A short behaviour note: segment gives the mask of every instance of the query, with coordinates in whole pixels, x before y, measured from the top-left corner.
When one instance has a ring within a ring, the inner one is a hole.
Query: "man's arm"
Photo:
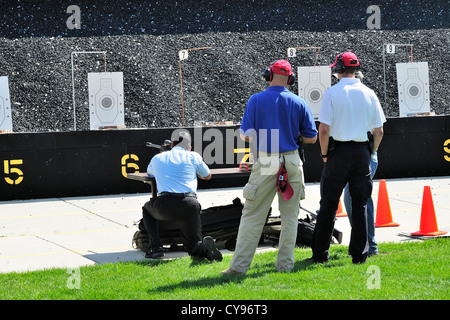
[[[319,139],[320,147],[322,155],[326,155],[328,151],[328,147],[330,130],[330,126],[326,124],[321,122],[319,126]],[[327,160],[327,158],[323,158],[323,161],[326,162]]]
[[[374,143],[374,150],[376,153],[383,137],[384,133],[383,127],[378,127],[380,128],[375,128],[373,129]]]
[[[317,135],[311,138],[306,137],[302,136],[303,142],[303,143],[308,144],[314,144],[317,140]]]
[[[197,177],[203,180],[210,180],[212,176],[212,175],[210,172],[209,175],[208,175],[204,177],[203,177],[198,174],[197,173]]]
[[[312,113],[310,109],[305,104],[305,108],[303,110],[303,114],[300,121],[299,125],[300,133],[299,131],[300,137],[301,137],[304,144],[314,144],[317,140],[317,133],[315,121]],[[310,137],[304,137],[305,134],[309,136]]]
[[[199,179],[206,180],[210,180],[212,176],[212,175],[208,166],[203,160],[199,154],[194,152],[195,153],[193,153],[197,160],[196,170],[196,174]]]
[[[253,134],[252,136],[248,136],[241,134],[240,135],[241,140],[248,142],[252,142],[253,140]]]

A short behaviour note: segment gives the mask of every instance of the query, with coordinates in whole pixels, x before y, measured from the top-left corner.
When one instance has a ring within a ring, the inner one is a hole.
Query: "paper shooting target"
[[[318,118],[320,111],[322,99],[325,92],[331,85],[331,69],[327,66],[312,66],[310,67],[298,67],[298,78],[299,96],[303,98],[307,102],[313,114],[314,118]]]
[[[12,124],[11,107],[9,87],[8,77],[3,75],[0,79],[0,131],[7,131],[12,130]]]
[[[95,130],[104,127],[109,127],[124,126],[124,108],[123,85],[123,72],[115,72],[111,73],[88,73],[89,104],[90,122],[90,129]]]
[[[397,63],[396,66],[398,91],[399,103],[400,117],[405,117],[413,115],[417,113],[426,113],[430,112],[429,78],[428,63],[426,62],[416,62],[412,63]]]

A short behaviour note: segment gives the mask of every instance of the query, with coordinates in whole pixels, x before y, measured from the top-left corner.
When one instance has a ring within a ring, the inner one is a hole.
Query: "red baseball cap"
[[[355,54],[349,51],[347,52],[343,52],[337,55],[335,60],[334,64],[330,65],[330,68],[334,67],[337,63],[338,59],[341,57],[342,60],[344,64],[344,66],[348,67],[353,66],[358,66],[360,65],[357,57]]]
[[[284,162],[282,162],[282,164],[278,172],[277,179],[277,191],[281,193],[284,199],[287,200],[291,199],[294,193],[294,191],[291,185],[289,184],[288,179],[287,171]]]
[[[274,73],[282,75],[288,76],[293,74],[291,65],[288,61],[284,60],[278,60],[273,63],[272,64],[270,68],[272,71]]]

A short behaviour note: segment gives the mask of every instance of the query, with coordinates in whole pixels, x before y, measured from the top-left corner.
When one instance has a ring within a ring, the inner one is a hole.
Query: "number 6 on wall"
[[[137,155],[133,154],[126,154],[121,158],[122,174],[126,179],[127,177],[127,168],[132,168],[136,170],[133,172],[137,172],[139,171],[139,167],[137,163],[129,162],[126,161],[129,159],[131,159],[135,161],[139,161],[139,159]]]
[[[7,175],[15,173],[19,176],[14,180],[8,177],[5,177],[5,181],[9,184],[13,185],[15,184],[16,185],[21,183],[23,179],[23,172],[18,168],[12,167],[10,166],[20,165],[24,164],[22,159],[19,159],[15,160],[4,160],[4,173]]]

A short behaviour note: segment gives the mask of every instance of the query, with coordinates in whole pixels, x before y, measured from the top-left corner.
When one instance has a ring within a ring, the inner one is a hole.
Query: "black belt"
[[[298,150],[296,149],[294,150],[292,150],[280,153],[270,153],[262,151],[258,151],[260,152],[257,154],[260,155],[259,153],[263,153],[261,155],[268,156],[276,156],[292,154],[298,153]]]
[[[342,141],[334,140],[335,144],[337,145],[341,144],[354,145],[368,145],[369,142],[367,141],[363,142],[351,141]]]
[[[157,195],[159,196],[166,196],[183,197],[196,197],[196,194],[194,192],[178,193],[166,192],[162,192]]]

